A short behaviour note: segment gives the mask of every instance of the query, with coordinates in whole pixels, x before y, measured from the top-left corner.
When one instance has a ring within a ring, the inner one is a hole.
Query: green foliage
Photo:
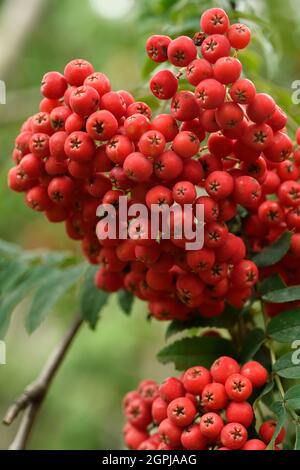
[[[118,302],[122,310],[126,315],[130,315],[132,308],[134,300],[134,297],[132,293],[128,291],[124,290],[122,290],[118,292],[117,296],[118,298]]]
[[[253,358],[260,348],[264,342],[265,340],[265,334],[263,330],[259,328],[255,328],[247,333],[243,340],[243,346],[241,356],[241,362],[244,363],[248,361]]]
[[[300,300],[300,286],[294,286],[290,287],[277,290],[272,291],[262,296],[263,300],[273,303],[285,303]]]
[[[268,323],[266,332],[268,336],[277,341],[281,343],[289,343],[300,337],[300,308],[296,308],[291,310],[286,311],[275,317]]]
[[[261,268],[275,265],[278,262],[285,256],[288,251],[290,246],[290,242],[292,234],[289,232],[284,232],[284,234],[280,237],[271,245],[265,248],[259,253],[255,255],[252,259],[256,264],[257,266]]]
[[[285,407],[282,401],[277,401],[272,404],[271,407],[272,412],[275,414],[276,420],[277,422],[273,436],[267,448],[270,450],[274,448],[275,441],[281,429],[285,422],[286,418],[286,412]]]
[[[288,406],[295,410],[300,410],[300,385],[296,385],[292,387],[285,393],[285,400]]]
[[[295,364],[293,360],[293,357],[294,351],[292,351],[285,354],[278,359],[275,363],[273,367],[273,371],[280,376],[289,379],[300,379],[300,364]]]
[[[212,365],[213,361],[221,355],[226,355],[233,356],[235,355],[232,344],[230,341],[223,338],[206,336],[202,337],[184,338],[167,346],[158,353],[157,357],[160,362],[164,364],[171,362],[173,362],[177,370],[183,370],[200,364],[209,367]]]

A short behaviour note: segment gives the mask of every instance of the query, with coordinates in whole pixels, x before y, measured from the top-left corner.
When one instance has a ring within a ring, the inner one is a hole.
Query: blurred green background
[[[255,34],[251,47],[240,55],[248,77],[256,81],[258,90],[271,92],[277,100],[289,113],[291,132],[300,121],[297,105],[291,103],[291,83],[300,77],[300,13],[298,1],[266,0],[237,1],[165,0],[28,0],[1,0],[0,5],[0,79],[5,81],[7,89],[7,104],[0,107],[0,238],[17,243],[27,249],[42,247],[57,249],[70,249],[79,254],[78,246],[67,239],[61,226],[48,224],[41,215],[27,209],[19,195],[8,191],[6,181],[14,139],[23,120],[38,110],[40,79],[47,70],[63,71],[65,64],[73,58],[84,58],[92,62],[97,70],[108,74],[115,90],[125,88],[152,103],[145,86],[152,66],[145,59],[144,44],[148,34],[163,32],[170,35],[191,34],[199,29],[199,16],[204,9],[213,5],[228,8],[232,19],[248,22]],[[74,344],[50,391],[31,439],[29,449],[116,449],[121,447],[121,430],[123,422],[120,403],[124,393],[135,387],[140,379],[150,377],[160,380],[172,372],[172,368],[164,367],[155,361],[155,355],[163,344],[165,325],[146,321],[147,306],[137,302],[130,317],[123,316],[113,298],[105,310],[95,333],[84,327]],[[24,304],[14,314],[7,338],[7,365],[0,365],[0,417],[4,414],[9,403],[38,372],[52,348],[60,339],[75,313],[72,292],[56,308],[44,325],[29,337],[24,329],[22,320]],[[17,423],[10,428],[0,427],[0,449],[7,448],[16,430]]]

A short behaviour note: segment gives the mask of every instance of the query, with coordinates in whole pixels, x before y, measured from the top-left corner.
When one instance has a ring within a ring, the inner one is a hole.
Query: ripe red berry
[[[256,264],[249,260],[242,260],[239,264],[235,265],[231,273],[231,282],[236,288],[240,288],[251,287],[257,282],[258,278],[258,270]]]
[[[171,41],[168,47],[168,58],[170,63],[178,67],[185,67],[196,58],[197,54],[197,50],[195,45],[192,39],[186,36],[179,36],[179,37]]]
[[[125,410],[125,414],[131,424],[135,427],[139,429],[143,430],[147,428],[151,421],[151,415],[148,407],[142,398],[136,398],[129,403]]]
[[[281,162],[287,159],[292,154],[293,148],[293,144],[291,140],[288,135],[279,131],[274,133],[273,140],[271,144],[264,150],[265,157],[269,160],[273,162]]]
[[[269,444],[274,434],[275,430],[277,424],[275,420],[268,420],[263,423],[260,427],[259,431],[259,435],[260,435],[265,444]],[[282,427],[275,441],[275,444],[279,444],[282,443],[285,437],[286,432],[284,427]]]
[[[181,381],[174,377],[169,377],[163,382],[159,388],[159,394],[162,399],[168,403],[169,403],[175,399],[184,396],[185,392],[183,385]]]
[[[173,188],[173,195],[174,201],[181,205],[188,204],[193,204],[196,199],[197,195],[196,189],[194,185],[188,181],[183,181],[175,184]]]
[[[179,427],[174,424],[171,420],[167,418],[160,423],[158,429],[159,434],[163,442],[164,443],[172,447],[177,447],[180,445],[181,441],[182,428]]]
[[[49,72],[44,75],[42,80],[41,87],[41,92],[43,96],[49,99],[56,100],[61,98],[64,94],[67,88],[67,82],[64,76],[58,72]]]
[[[234,188],[234,181],[231,175],[224,171],[213,171],[207,178],[205,184],[205,188],[207,192],[214,200],[218,200],[223,199],[229,196],[232,192]]]
[[[228,84],[236,82],[239,78],[241,74],[242,70],[242,66],[241,62],[237,59],[232,57],[222,57],[216,61],[213,68],[214,78],[223,84]]]
[[[153,166],[150,160],[148,159],[142,154],[138,152],[134,152],[127,156],[124,162],[123,167],[125,173],[129,179],[134,181],[141,182],[148,181],[153,171]]]
[[[279,199],[282,204],[288,207],[298,207],[300,203],[300,185],[298,182],[294,181],[290,180],[292,181],[286,181],[279,186],[278,195]]]
[[[236,178],[234,182],[233,198],[235,202],[247,208],[254,207],[261,198],[261,186],[255,178],[248,176],[241,176]]]
[[[236,81],[235,82],[230,89],[230,95],[233,101],[237,103],[244,104],[248,104],[253,100],[256,95],[256,90],[255,86],[250,80],[242,78]]]
[[[151,411],[152,417],[154,421],[156,424],[160,424],[163,420],[167,418],[167,411],[168,405],[166,401],[159,397],[158,397],[153,401]]]
[[[241,424],[247,428],[252,424],[254,417],[254,413],[251,404],[245,401],[239,402],[233,401],[229,403],[226,409],[226,419],[228,423],[236,422]]]
[[[126,110],[126,104],[122,96],[122,95],[117,92],[115,92],[111,91],[101,96],[100,101],[100,107],[102,110],[106,110],[113,114],[114,115],[116,119],[120,119],[121,117],[125,116]]]
[[[237,23],[230,26],[227,32],[227,36],[232,47],[236,49],[243,49],[247,47],[251,39],[251,32],[249,28],[245,25],[240,23]]]
[[[155,62],[163,62],[167,60],[168,58],[168,52],[167,54],[169,44],[171,43],[171,38],[167,36],[159,35],[152,35],[147,41],[146,46],[146,50],[149,57],[149,58]]]
[[[94,73],[94,69],[92,65],[88,62],[84,60],[80,59],[75,59],[77,60],[73,60],[67,64],[64,71],[64,75],[66,79],[69,84],[76,87],[81,86],[86,78],[90,75]]]
[[[181,91],[175,95],[172,100],[171,105],[171,112],[174,118],[180,121],[189,121],[197,117],[199,113],[199,107],[196,99],[195,94],[189,91]]]
[[[223,9],[219,8],[212,8],[205,11],[202,15],[200,21],[200,26],[201,30],[210,35],[213,34],[221,34],[225,33],[228,29],[230,24],[227,14]]]
[[[227,395],[230,399],[238,402],[245,401],[251,396],[252,392],[252,384],[250,380],[246,377],[245,377],[240,374],[233,374],[228,377],[225,383],[225,387]]]
[[[208,413],[206,413],[201,417],[200,426],[200,432],[207,438],[211,441],[213,441],[217,440],[224,426],[224,424],[222,419],[219,414],[212,412]]]
[[[195,90],[195,96],[199,104],[199,106],[205,109],[213,109],[219,107],[224,101],[226,92],[224,87],[221,83],[214,79],[211,78],[201,81]]]
[[[186,75],[188,82],[194,86],[196,86],[203,80],[214,77],[213,76],[213,68],[211,64],[211,63],[204,59],[200,58],[196,59],[189,64],[186,69]]]
[[[230,423],[225,425],[221,432],[220,438],[223,445],[224,446],[231,450],[235,450],[240,449],[244,445],[247,440],[247,435],[248,437],[247,431],[244,426],[238,423]]]
[[[128,137],[121,135],[116,135],[107,143],[105,148],[107,157],[114,163],[118,165],[122,165],[128,155],[134,152],[134,146]]]
[[[186,391],[194,395],[201,395],[202,392],[205,386],[210,383],[210,379],[211,380],[209,371],[205,368],[201,366],[196,366],[188,369],[185,373],[182,380],[184,387]]]
[[[94,88],[87,85],[76,88],[71,92],[70,97],[70,106],[72,111],[84,117],[91,115],[92,113],[96,111],[99,105],[99,100],[100,98],[98,93],[95,88]]]
[[[167,413],[169,420],[179,427],[185,427],[191,424],[195,417],[196,413],[196,409],[192,401],[188,398],[184,397],[180,397],[170,402],[167,409]]]
[[[227,38],[220,34],[212,34],[206,38],[203,42],[201,46],[201,51],[203,58],[207,60],[211,63],[215,63],[219,58],[229,56],[230,52],[230,44]]]
[[[181,436],[181,443],[184,449],[189,450],[204,450],[207,448],[208,442],[207,438],[201,433],[200,428],[198,424],[192,424],[192,425],[184,429]]]
[[[266,121],[271,118],[275,111],[276,107],[275,101],[273,99],[270,95],[263,93],[258,93],[251,102],[247,105],[247,113],[250,119],[255,123],[260,124]]]
[[[183,167],[182,159],[173,151],[170,150],[165,152],[156,158],[154,162],[154,169],[156,176],[163,180],[170,180],[174,179],[179,176],[182,171]]]
[[[266,448],[266,444],[260,440],[258,439],[251,439],[247,441],[241,449],[242,450],[248,450],[246,451],[252,450],[256,451],[261,450],[265,450]]]
[[[77,161],[84,163],[92,160],[95,153],[95,145],[93,141],[89,135],[81,131],[71,133],[65,141],[64,148],[65,153],[68,157]]]
[[[275,201],[271,201],[270,200],[263,202],[259,207],[258,211],[258,215],[261,222],[268,226],[275,226],[283,222],[285,218],[285,215],[283,210],[281,206]]]
[[[221,105],[216,111],[215,115],[218,125],[223,129],[231,129],[235,128],[242,122],[244,117],[244,113],[242,109],[238,104],[230,102],[226,102]]]
[[[51,206],[51,202],[48,195],[47,190],[43,187],[39,185],[34,187],[27,192],[25,200],[26,204],[33,210],[42,212],[50,208]]]
[[[99,72],[95,72],[90,75],[86,77],[83,84],[86,86],[93,87],[98,93],[100,97],[105,94],[111,91],[111,86],[109,78],[104,74]]]
[[[186,159],[190,158],[198,153],[200,147],[200,143],[198,137],[194,133],[187,131],[180,131],[176,136],[173,141],[172,148],[181,158]]]
[[[48,194],[50,198],[54,203],[66,206],[69,204],[74,193],[74,184],[71,178],[67,176],[62,176],[60,177],[53,178],[49,184],[48,189]]]
[[[201,396],[203,403],[207,410],[215,411],[220,410],[226,407],[227,401],[227,396],[224,385],[220,383],[212,383],[205,386],[202,392]]]
[[[250,380],[254,388],[259,388],[261,387],[267,382],[268,378],[268,373],[267,371],[259,362],[255,361],[250,361],[248,362],[242,366],[241,370],[241,374],[246,377]]]
[[[227,356],[222,356],[216,360],[211,367],[210,372],[214,381],[224,384],[229,376],[233,374],[241,372],[240,371],[240,367],[238,363],[232,358]]]
[[[154,130],[150,130],[142,135],[139,141],[138,145],[140,152],[149,157],[156,157],[160,155],[164,150],[166,143],[165,137],[161,132]]]
[[[176,121],[175,118],[168,114],[159,114],[159,115],[155,117],[152,121],[152,127],[163,134],[167,142],[171,142],[176,136],[178,132],[178,126]]]
[[[204,248],[198,251],[191,251],[187,253],[187,262],[190,268],[195,272],[206,271],[210,270],[213,266],[215,262],[215,255],[213,250],[209,250],[209,249]]]
[[[89,136],[93,139],[101,141],[109,140],[111,138],[115,135],[118,129],[118,124],[117,120],[114,115],[110,112],[106,110],[100,110],[90,115],[87,121],[86,125],[86,129]]]
[[[124,125],[124,129],[126,134],[130,139],[134,141],[138,141],[144,133],[148,131],[150,127],[150,123],[149,119],[145,116],[139,113],[137,113],[130,116],[125,120]]]
[[[169,70],[163,70],[156,73],[151,79],[150,84],[150,88],[154,96],[162,100],[168,100],[173,97],[176,93],[178,88],[178,81],[175,75]]]

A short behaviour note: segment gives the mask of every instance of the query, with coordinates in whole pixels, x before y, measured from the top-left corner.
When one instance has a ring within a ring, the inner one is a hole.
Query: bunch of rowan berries
[[[64,222],[69,238],[81,241],[83,252],[91,263],[101,265],[94,281],[99,288],[111,292],[125,288],[139,298],[148,301],[151,315],[160,320],[179,319],[183,320],[196,313],[206,317],[218,316],[223,312],[226,300],[232,307],[241,308],[252,295],[252,289],[258,279],[258,268],[247,256],[246,243],[240,233],[235,233],[228,222],[239,216],[238,208],[242,207],[249,212],[245,230],[255,248],[264,236],[273,239],[286,228],[296,227],[299,216],[295,196],[297,167],[288,182],[283,181],[296,165],[288,160],[294,148],[285,128],[287,117],[270,95],[256,92],[255,84],[241,76],[242,65],[236,56],[238,50],[246,47],[252,38],[249,28],[242,24],[230,24],[226,12],[218,8],[205,11],[200,20],[201,32],[192,39],[184,35],[174,39],[159,35],[151,36],[145,45],[149,58],[158,63],[169,61],[173,68],[155,73],[150,82],[151,92],[161,100],[171,100],[170,111],[153,117],[151,109],[146,103],[138,101],[127,91],[112,91],[109,79],[84,60],[75,60],[67,64],[63,75],[57,72],[47,72],[42,81],[40,111],[23,124],[13,152],[14,167],[9,171],[9,185],[12,190],[26,193],[25,202],[33,210],[44,212],[50,222]],[[176,216],[169,222],[173,230],[169,239],[151,236],[151,221],[131,217],[126,228],[136,234],[135,238],[97,239],[96,226],[107,229],[107,222],[96,215],[97,206],[111,203],[118,211],[119,197],[126,195],[129,204],[142,203],[149,209],[153,206],[191,205],[195,213],[198,205],[204,205],[204,248],[187,252],[185,238],[175,237]],[[274,203],[265,199],[275,190],[279,177],[280,201],[274,217]],[[295,233],[291,250],[300,252],[298,237]],[[180,80],[183,75],[189,83],[184,90],[180,89]]]
[[[153,380],[145,380],[139,384],[137,390],[127,393],[123,401],[124,414],[127,420],[124,430],[124,440],[127,447],[137,450],[175,450],[179,449],[194,450],[264,450],[272,439],[277,423],[273,420],[264,421],[260,426],[257,434],[254,429],[255,415],[251,399],[254,389],[258,389],[266,383],[268,378],[268,372],[259,362],[250,361],[240,367],[236,360],[227,356],[222,356],[215,361],[209,370],[202,366],[191,367],[182,374],[180,378],[172,377],[167,378],[160,386]],[[276,446],[284,441],[286,429],[282,428],[275,441]]]

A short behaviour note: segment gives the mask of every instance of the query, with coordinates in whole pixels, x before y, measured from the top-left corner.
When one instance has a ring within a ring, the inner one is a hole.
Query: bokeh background
[[[291,133],[300,121],[298,104],[292,103],[292,82],[300,78],[300,12],[298,0],[268,0],[213,1],[191,0],[28,0],[1,0],[0,5],[0,79],[5,81],[7,89],[7,104],[0,106],[0,238],[20,245],[25,249],[38,248],[67,249],[79,254],[78,247],[67,239],[62,226],[51,225],[40,215],[26,208],[21,197],[7,189],[6,176],[10,163],[14,139],[23,120],[38,110],[40,79],[47,70],[63,71],[65,64],[73,58],[84,58],[92,62],[97,70],[108,74],[115,90],[124,88],[133,91],[138,98],[154,103],[147,90],[147,82],[152,67],[145,57],[144,46],[147,35],[162,32],[169,35],[190,34],[199,29],[199,16],[204,9],[213,5],[228,8],[233,19],[247,22],[254,31],[254,37],[250,48],[240,54],[248,76],[256,82],[258,90],[270,92],[289,113],[289,126]],[[124,393],[135,387],[140,379],[150,377],[160,380],[173,372],[171,367],[161,366],[154,357],[164,342],[165,325],[146,321],[147,311],[145,305],[136,302],[131,317],[124,316],[113,298],[104,310],[96,333],[84,327],[75,342],[49,393],[32,436],[29,449],[121,449],[121,430],[123,422],[121,411],[121,400]],[[52,348],[60,339],[75,313],[73,295],[71,291],[56,307],[45,323],[30,338],[25,331],[22,320],[26,305],[22,305],[14,313],[7,337],[7,365],[0,365],[0,417],[9,403],[37,374]],[[0,449],[7,449],[16,430],[17,423],[10,428],[0,427]]]

